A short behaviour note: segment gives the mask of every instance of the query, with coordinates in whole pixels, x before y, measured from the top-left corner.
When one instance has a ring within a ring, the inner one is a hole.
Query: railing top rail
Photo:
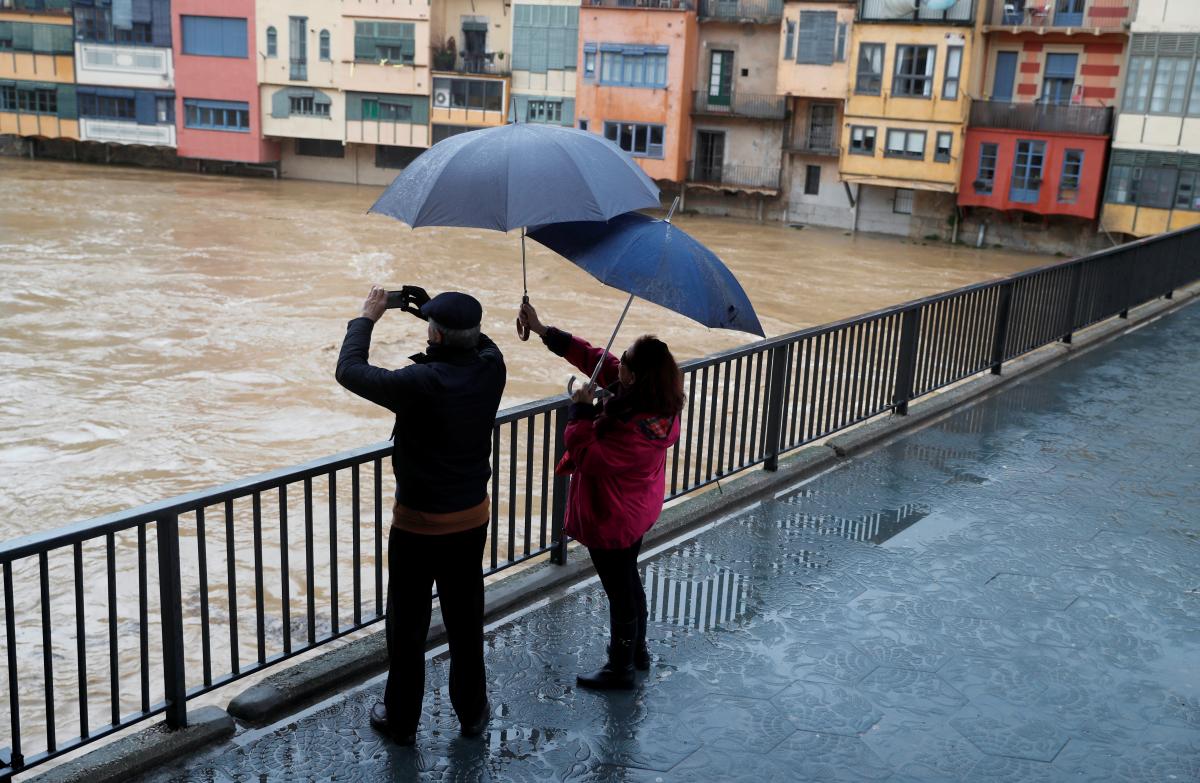
[[[194,491],[122,511],[87,519],[52,530],[33,533],[0,543],[0,564],[147,523],[164,514],[190,511],[326,474],[389,455],[393,447],[388,440],[289,467],[267,472],[208,489]],[[681,363],[681,369],[687,372],[761,352],[840,329],[856,323],[872,321],[977,291],[1006,285],[1050,271],[1157,244],[1185,234],[1200,232],[1199,225],[1137,240],[1074,259],[1054,262],[1005,277],[973,284],[824,324],[806,328]],[[567,404],[565,394],[509,407],[497,415],[496,426],[557,409]]]

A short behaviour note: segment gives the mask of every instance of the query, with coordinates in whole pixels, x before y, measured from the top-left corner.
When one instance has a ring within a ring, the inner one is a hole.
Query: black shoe
[[[651,660],[647,645],[643,639],[641,645],[635,644],[634,649],[633,664],[634,668],[639,671],[648,671],[650,668]],[[606,649],[606,653],[611,655],[611,644]]]
[[[416,732],[402,733],[395,732],[388,719],[386,707],[383,702],[377,702],[371,708],[369,717],[370,723],[373,728],[400,746],[415,746]]]
[[[489,723],[491,715],[490,703],[486,699],[479,716],[473,721],[469,723],[463,723],[461,726],[461,733],[463,737],[473,738],[481,735]]]
[[[624,623],[613,623],[610,643],[608,649],[608,662],[599,670],[589,674],[577,676],[577,683],[580,687],[597,690],[629,690],[634,688],[634,639],[637,625],[636,620]]]

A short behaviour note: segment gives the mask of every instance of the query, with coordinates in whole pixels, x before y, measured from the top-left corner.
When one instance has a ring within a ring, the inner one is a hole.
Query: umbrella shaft
[[[594,386],[601,369],[603,365],[605,356],[610,352],[616,336],[628,312],[634,298],[634,294],[630,294],[619,319],[610,337],[604,352],[601,355],[594,370],[589,383]]]

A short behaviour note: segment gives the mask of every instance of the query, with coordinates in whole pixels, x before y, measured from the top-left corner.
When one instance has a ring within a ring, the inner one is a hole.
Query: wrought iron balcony
[[[859,5],[857,21],[864,22],[879,22],[965,25],[974,22],[974,10],[977,0],[959,0],[947,10],[933,10],[926,7],[928,0],[859,0]]]
[[[687,184],[735,190],[739,189],[760,190],[778,190],[780,185],[780,169],[776,167],[764,167],[729,164],[719,165],[708,164],[700,161],[688,161]]]
[[[690,11],[696,9],[693,0],[585,0],[585,5],[596,7],[632,9],[650,9]]]
[[[835,157],[839,155],[840,151],[838,140],[833,132],[811,132],[794,140],[787,148],[789,152]]]
[[[781,120],[786,118],[786,96],[745,93],[733,93],[721,95],[711,95],[705,88],[694,92],[692,113],[696,115],[735,117],[774,120]]]
[[[1004,129],[1031,132],[1065,133],[1079,135],[1106,136],[1111,134],[1113,110],[1109,107],[1096,107],[1039,103],[1014,103],[994,101],[972,101],[969,126],[974,127]]]
[[[460,52],[457,57],[447,56],[434,51],[431,60],[434,71],[470,75],[488,75],[499,76],[508,75],[511,70],[511,60],[508,53],[496,51],[484,53],[474,53]]]
[[[723,21],[774,23],[782,20],[783,4],[782,0],[700,0],[699,16],[701,20],[707,19]]]
[[[1016,31],[1057,32],[1124,32],[1132,20],[1135,10],[1135,0],[986,0],[984,26]]]

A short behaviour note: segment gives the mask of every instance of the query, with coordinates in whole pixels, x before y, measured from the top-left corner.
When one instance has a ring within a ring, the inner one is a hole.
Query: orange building
[[[679,183],[685,180],[692,130],[690,114],[698,40],[698,27],[695,9],[684,0],[596,0],[580,9],[576,120],[579,128],[605,135],[632,155],[651,178]]]

